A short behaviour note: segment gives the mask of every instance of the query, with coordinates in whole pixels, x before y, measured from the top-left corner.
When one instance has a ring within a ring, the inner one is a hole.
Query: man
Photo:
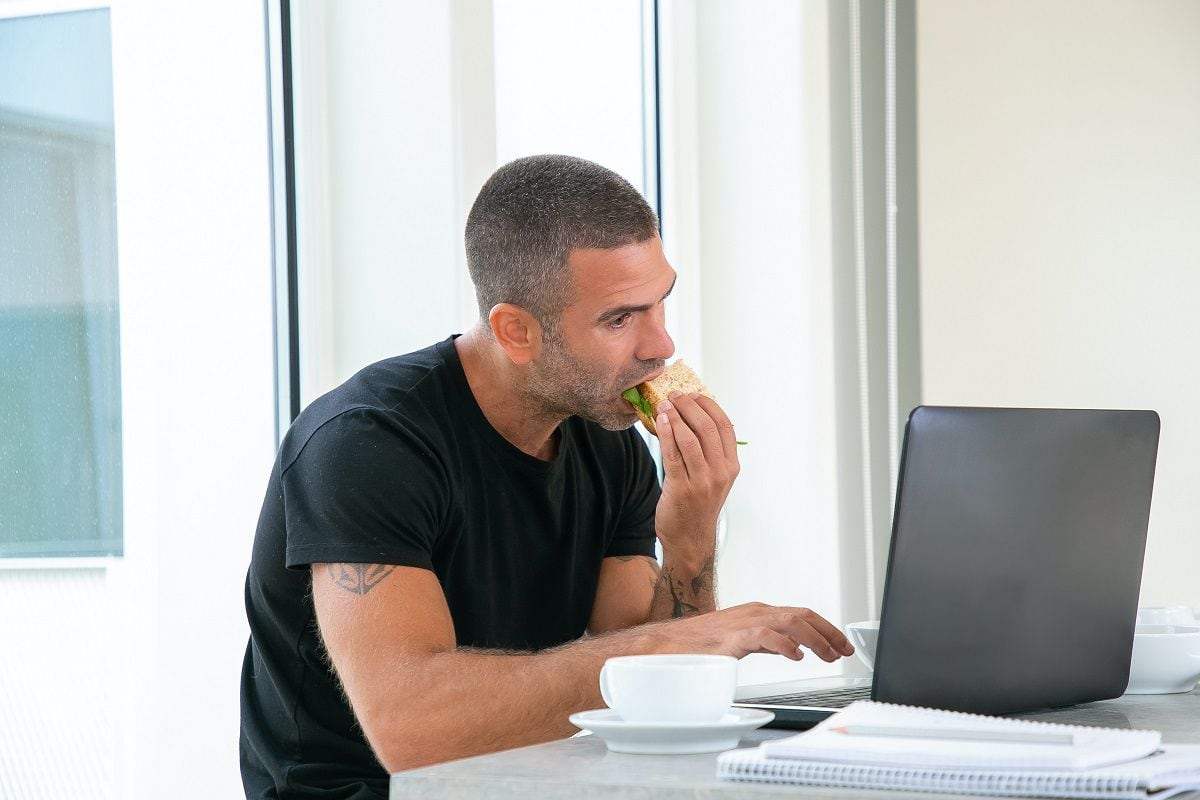
[[[716,520],[740,467],[733,425],[709,398],[678,395],[662,406],[657,424],[666,476],[660,489],[649,453],[632,426],[636,415],[620,393],[660,372],[674,346],[663,325],[663,304],[676,279],[662,253],[655,214],[628,182],[596,164],[562,155],[518,159],[497,171],[481,190],[466,223],[466,249],[482,317],[476,328],[426,349],[372,365],[305,409],[286,436],[273,469],[257,532],[245,595],[251,634],[242,677],[241,769],[247,797],[384,798],[389,772],[570,735],[569,713],[602,706],[596,678],[605,658],[632,653],[774,653],[799,660],[802,645],[829,662],[854,651],[839,631],[810,610],[753,604],[716,612],[713,583]],[[654,558],[656,538],[662,547],[662,568]]]

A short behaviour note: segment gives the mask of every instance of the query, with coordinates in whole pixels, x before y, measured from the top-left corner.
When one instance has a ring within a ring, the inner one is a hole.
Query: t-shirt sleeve
[[[654,557],[656,540],[654,523],[657,505],[661,492],[656,466],[645,443],[636,431],[631,428],[625,431],[626,481],[623,507],[614,536],[604,557],[640,555]]]
[[[298,569],[316,563],[378,563],[433,569],[433,555],[447,496],[445,474],[428,443],[415,427],[381,410],[362,408],[343,412],[316,429],[289,464],[282,464],[281,478],[286,521],[286,565]]]

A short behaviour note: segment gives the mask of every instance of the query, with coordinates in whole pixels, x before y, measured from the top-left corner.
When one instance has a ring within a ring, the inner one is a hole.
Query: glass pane
[[[67,556],[120,554],[122,550],[122,483],[119,350],[110,20],[108,10],[96,10],[0,20],[0,231],[0,556]]]

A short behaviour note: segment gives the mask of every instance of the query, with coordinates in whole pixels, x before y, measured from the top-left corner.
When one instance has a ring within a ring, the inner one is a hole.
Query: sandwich
[[[681,360],[677,360],[662,373],[651,381],[642,383],[624,392],[621,396],[633,406],[639,419],[651,434],[657,435],[655,422],[658,404],[667,399],[671,392],[696,393],[715,399],[710,391],[692,369]]]

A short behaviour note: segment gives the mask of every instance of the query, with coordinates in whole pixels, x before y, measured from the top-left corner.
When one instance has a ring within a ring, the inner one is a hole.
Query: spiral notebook
[[[859,701],[806,733],[767,742],[756,748],[726,752],[718,758],[718,777],[727,779],[862,788],[1033,797],[1157,799],[1200,788],[1200,745],[1161,745],[1158,732],[1072,726],[974,715]]]

